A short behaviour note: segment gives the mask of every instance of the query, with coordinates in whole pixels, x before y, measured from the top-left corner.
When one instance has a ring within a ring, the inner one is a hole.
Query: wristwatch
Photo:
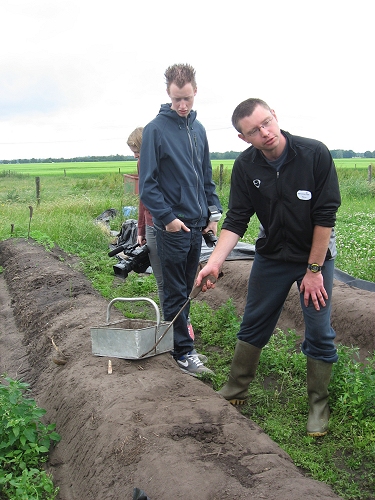
[[[316,263],[308,263],[307,267],[311,272],[316,273],[321,271],[323,267]]]

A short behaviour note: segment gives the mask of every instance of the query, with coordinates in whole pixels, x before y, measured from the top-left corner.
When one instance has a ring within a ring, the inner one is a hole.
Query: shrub
[[[46,411],[38,407],[33,399],[24,397],[24,393],[28,390],[29,384],[3,376],[5,383],[0,385],[0,445],[0,498],[8,498],[14,500],[55,499],[59,489],[54,488],[51,477],[43,470],[42,465],[46,460],[51,443],[60,441],[60,435],[54,431],[55,424],[44,425],[40,420]]]

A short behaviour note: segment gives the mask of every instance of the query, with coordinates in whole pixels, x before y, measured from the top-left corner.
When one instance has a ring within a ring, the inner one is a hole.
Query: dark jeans
[[[264,347],[268,342],[275,328],[288,294],[293,283],[297,282],[298,289],[306,271],[306,263],[284,262],[265,258],[256,253],[249,280],[247,301],[240,330],[237,335],[239,339],[260,348]],[[302,352],[309,357],[329,363],[337,362],[338,357],[334,341],[336,335],[330,322],[334,264],[334,260],[325,261],[323,271],[324,285],[329,297],[325,306],[316,311],[310,298],[309,307],[305,307],[302,293],[300,299],[305,325],[305,338],[302,344]]]
[[[161,264],[163,279],[164,302],[163,306],[164,320],[168,322],[172,321],[187,300],[193,287],[199,262],[202,242],[202,235],[201,228],[190,228],[190,232],[181,231],[175,232],[169,232],[155,224],[157,249]],[[173,356],[177,359],[182,355],[191,351],[194,347],[193,341],[189,334],[187,327],[187,320],[190,308],[189,303],[178,317],[173,325],[174,337],[174,349]]]

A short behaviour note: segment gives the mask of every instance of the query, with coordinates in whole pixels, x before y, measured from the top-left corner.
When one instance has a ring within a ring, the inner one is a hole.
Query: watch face
[[[311,271],[316,273],[317,271],[318,273],[321,269],[321,268],[318,264],[311,264],[308,266]]]

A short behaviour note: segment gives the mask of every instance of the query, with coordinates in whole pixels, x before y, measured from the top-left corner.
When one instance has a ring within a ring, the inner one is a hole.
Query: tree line
[[[339,150],[331,150],[330,152],[332,156],[334,159],[353,158],[375,158],[375,150],[371,152],[372,151],[367,151],[364,153],[355,153],[354,151],[350,150],[343,150],[337,149]]]
[[[25,159],[3,160],[0,161],[1,164],[34,163],[55,163],[78,162],[89,162],[130,161],[134,161],[134,155],[118,155],[96,156],[88,156],[68,158],[37,158]],[[338,149],[329,151],[334,159],[355,158],[375,158],[375,151],[367,151],[364,153],[357,153],[352,150],[347,150]],[[229,151],[223,153],[215,152],[210,153],[211,160],[235,160],[241,152]]]

